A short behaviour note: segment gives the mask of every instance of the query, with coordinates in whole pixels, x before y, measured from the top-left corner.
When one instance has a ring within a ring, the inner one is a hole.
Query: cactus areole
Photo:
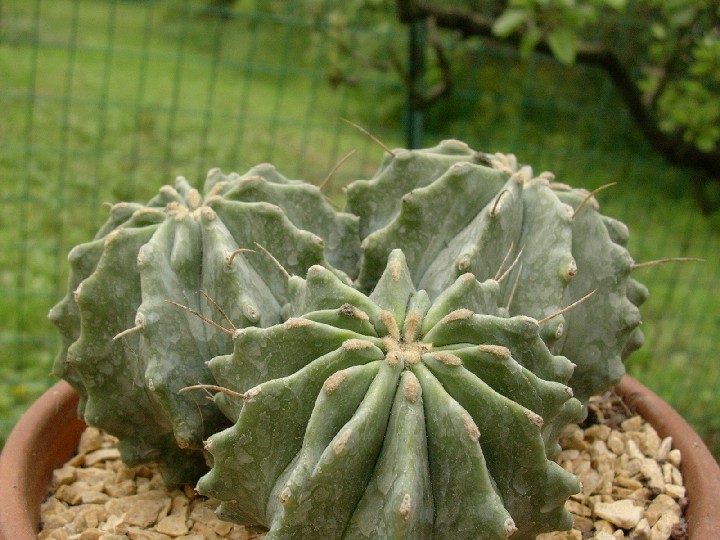
[[[129,463],[159,461],[169,484],[196,483],[198,492],[221,500],[218,512],[223,518],[268,532],[267,539],[531,539],[541,532],[569,528],[572,520],[563,503],[581,488],[576,478],[554,463],[562,427],[583,417],[585,399],[614,385],[624,373],[622,358],[643,343],[638,308],[648,291],[629,276],[634,264],[627,250],[628,232],[624,224],[602,215],[591,193],[557,183],[548,172],[536,176],[509,155],[477,153],[458,141],[445,141],[430,149],[390,152],[373,178],[349,185],[345,212],[333,210],[317,187],[284,178],[269,165],[258,166],[242,176],[211,171],[201,194],[181,178],[145,205],[117,204],[95,240],[72,249],[68,294],[49,314],[60,330],[63,344],[54,369],[79,391],[84,419],[119,437],[122,456]]]

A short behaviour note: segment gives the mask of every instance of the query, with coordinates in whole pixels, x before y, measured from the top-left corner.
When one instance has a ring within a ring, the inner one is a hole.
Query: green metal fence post
[[[426,30],[425,21],[421,19],[415,19],[408,24],[409,34],[408,69],[406,119],[406,143],[408,148],[418,148],[422,146],[423,130],[423,110],[419,102],[418,96],[422,88],[425,65],[425,34]]]

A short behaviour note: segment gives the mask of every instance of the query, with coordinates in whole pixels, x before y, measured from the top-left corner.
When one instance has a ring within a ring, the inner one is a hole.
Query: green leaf
[[[577,35],[570,28],[557,28],[550,33],[548,37],[548,44],[553,54],[557,60],[564,64],[569,65],[575,62],[577,47]]]
[[[542,37],[542,33],[540,29],[536,27],[532,27],[527,30],[522,36],[519,49],[522,57],[527,58],[532,52],[540,41]]]
[[[670,16],[669,21],[673,27],[680,28],[686,27],[691,24],[695,17],[696,13],[696,6],[690,5],[682,9],[676,11]]]
[[[531,18],[531,11],[526,9],[508,9],[497,18],[494,23],[492,28],[493,34],[499,37],[506,37],[516,30],[527,21]]]
[[[604,0],[604,3],[608,6],[618,11],[621,11],[625,9],[627,5],[627,0]]]
[[[665,40],[667,37],[667,31],[666,27],[662,24],[656,22],[651,25],[650,29],[653,37],[658,40]]]

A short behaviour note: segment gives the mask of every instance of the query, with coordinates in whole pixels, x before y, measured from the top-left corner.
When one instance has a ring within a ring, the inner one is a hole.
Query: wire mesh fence
[[[328,196],[341,206],[343,182],[372,175],[382,151],[340,119],[349,118],[364,126],[390,146],[403,146],[405,93],[401,77],[360,65],[352,73],[330,74],[327,61],[338,52],[323,30],[324,18],[296,15],[291,1],[283,11],[270,9],[262,2],[240,2],[232,11],[210,10],[205,4],[186,1],[124,2],[108,0],[4,1],[0,6],[0,256],[3,262],[0,274],[0,438],[4,437],[22,409],[53,380],[47,375],[58,343],[54,329],[45,317],[49,308],[61,298],[67,277],[66,253],[75,244],[89,239],[108,213],[105,203],[146,199],[180,173],[197,185],[211,167],[243,172],[259,162],[272,161],[284,175],[318,183],[350,150],[357,150],[334,176]],[[514,52],[477,42],[460,42],[446,35],[446,45],[464,64],[456,68],[453,94],[425,110],[423,142],[428,145],[453,136],[485,151],[511,151],[538,170],[552,170],[562,182],[592,188],[615,181],[618,185],[598,196],[604,212],[627,222],[631,231],[630,251],[638,262],[673,256],[703,257],[704,264],[670,265],[639,270],[638,278],[650,286],[652,297],[643,308],[647,345],[628,359],[629,370],[677,407],[716,449],[720,449],[720,399],[716,393],[720,377],[715,352],[720,344],[720,220],[700,215],[686,189],[689,173],[666,166],[645,144],[603,73],[587,67],[563,67],[541,54],[522,62]],[[405,29],[398,24],[365,26],[360,15],[350,23],[350,41],[403,46]],[[318,3],[321,15],[332,2]]]

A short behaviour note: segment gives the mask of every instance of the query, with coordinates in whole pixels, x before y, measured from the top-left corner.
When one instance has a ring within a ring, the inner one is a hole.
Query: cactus
[[[122,457],[128,464],[161,461],[168,484],[193,483],[206,468],[202,450],[202,439],[228,423],[213,405],[190,394],[177,394],[184,386],[214,382],[204,362],[215,356],[232,350],[232,330],[220,327],[269,326],[280,321],[280,309],[287,301],[287,282],[275,262],[292,272],[303,272],[314,264],[328,265],[355,272],[358,254],[357,217],[334,212],[314,186],[283,178],[271,166],[261,165],[242,175],[224,175],[218,170],[209,171],[202,196],[181,177],[174,188],[166,185],[147,205],[120,203],[112,207],[110,217],[91,242],[74,247],[69,256],[71,270],[67,296],[49,312],[62,334],[62,346],[54,365],[54,373],[69,380],[81,396],[80,412],[87,422],[119,437]],[[244,248],[260,249],[256,244],[272,253],[277,262],[261,253],[248,253]],[[207,326],[199,317],[216,323]],[[349,281],[342,270],[335,273]]]
[[[558,453],[561,428],[583,418],[583,401],[617,382],[624,371],[622,358],[642,343],[638,308],[648,291],[629,276],[634,264],[627,250],[628,233],[624,224],[602,215],[592,193],[556,183],[549,172],[535,176],[510,155],[477,153],[458,141],[444,141],[432,149],[390,151],[374,178],[349,185],[345,212],[333,211],[316,187],[287,179],[265,164],[242,176],[210,171],[202,195],[181,178],[145,204],[116,204],[94,240],[71,250],[68,295],[50,311],[63,340],[53,371],[68,380],[81,396],[80,410],[87,421],[119,437],[122,457],[128,463],[161,462],[168,484],[198,483],[197,491],[223,500],[218,512],[224,518],[268,531],[268,539],[341,538],[534,538],[538,533],[570,527],[564,501],[579,490],[578,480],[551,461]],[[210,402],[193,389],[217,391]]]
[[[542,341],[538,321],[525,316],[510,317],[498,304],[501,292],[496,280],[479,281],[471,274],[462,275],[432,302],[424,290],[416,290],[403,253],[395,249],[369,297],[344,283],[328,269],[313,265],[304,279],[293,277],[289,280],[290,301],[284,310],[286,322],[267,328],[245,328],[237,333],[233,354],[215,358],[208,363],[217,381],[228,391],[216,394],[216,403],[236,424],[210,437],[206,445],[215,466],[198,484],[198,492],[221,499],[220,515],[226,519],[270,530],[266,539],[343,538],[483,538],[533,538],[540,532],[570,527],[571,520],[563,505],[568,496],[579,491],[577,479],[547,459],[546,446],[554,443],[559,428],[580,417],[582,406],[565,384],[573,370],[567,358],[552,355]]]
[[[388,156],[373,179],[353,182],[347,189],[347,211],[360,216],[363,256],[358,282],[361,290],[370,291],[383,271],[385,260],[392,249],[401,248],[407,256],[414,284],[434,298],[463,273],[472,272],[479,280],[502,276],[496,273],[505,261],[516,261],[500,280],[503,301],[511,315],[526,315],[541,320],[558,312],[594,291],[594,296],[567,313],[557,316],[542,328],[542,338],[555,353],[565,355],[578,366],[570,385],[582,401],[618,382],[624,372],[622,357],[642,344],[638,306],[647,296],[647,289],[630,277],[633,261],[625,248],[628,229],[621,223],[601,215],[592,194],[554,182],[550,172],[534,177],[529,167],[519,168],[513,155],[477,153],[461,142],[450,140],[432,148],[414,151],[397,150]]]

